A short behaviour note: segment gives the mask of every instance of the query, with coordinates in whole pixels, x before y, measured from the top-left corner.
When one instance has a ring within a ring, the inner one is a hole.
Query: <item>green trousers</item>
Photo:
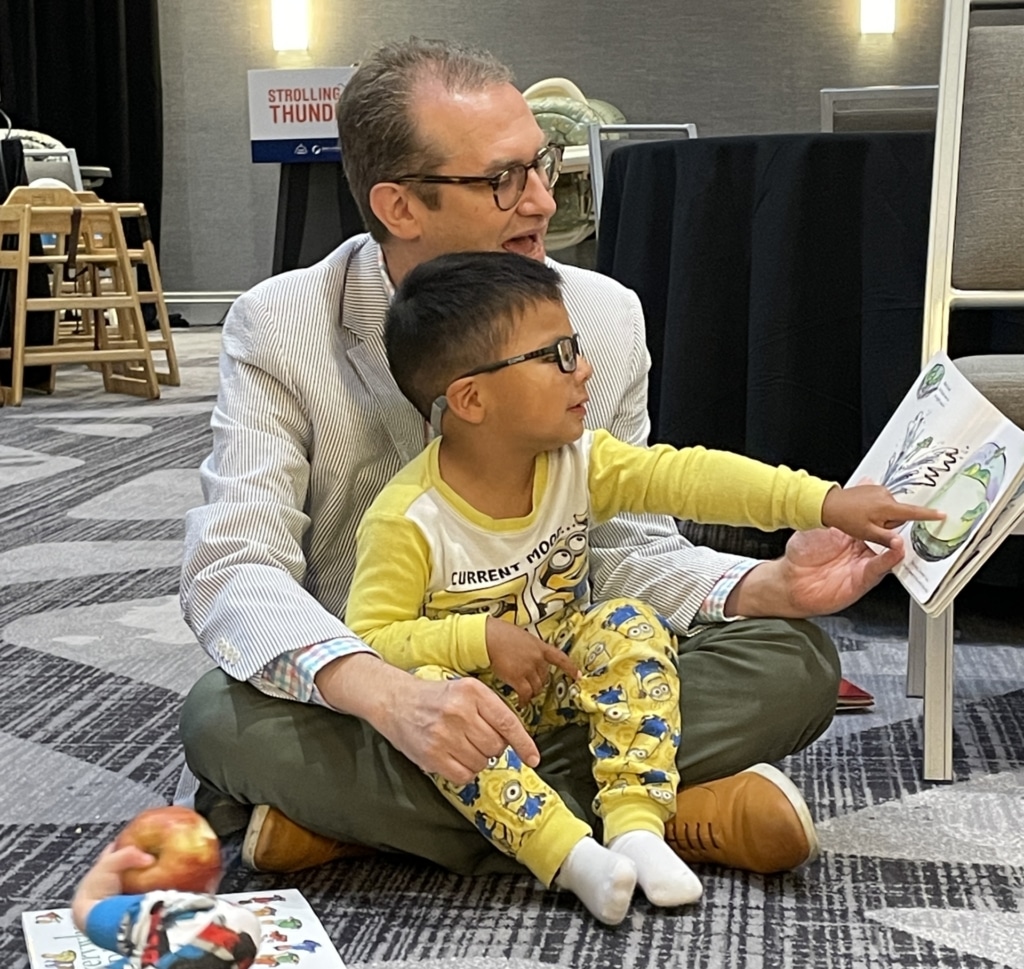
[[[180,728],[187,762],[202,784],[196,803],[221,835],[245,822],[244,806],[269,803],[300,824],[341,841],[421,856],[459,873],[520,872],[526,870],[491,846],[440,794],[431,780],[363,721],[320,707],[267,697],[247,683],[237,682],[218,669],[206,673],[191,690],[182,709]],[[826,729],[835,711],[840,665],[834,645],[816,625],[802,621],[756,619],[714,626],[678,643],[682,734],[677,760],[683,786],[733,774],[761,761],[776,761],[807,746]],[[542,759],[538,772],[574,813],[599,831],[600,823],[591,810],[595,791],[586,727],[573,724],[536,738]]]

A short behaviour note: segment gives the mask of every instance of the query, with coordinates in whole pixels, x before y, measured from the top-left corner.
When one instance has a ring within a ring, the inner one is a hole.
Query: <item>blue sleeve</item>
[[[110,897],[99,902],[90,911],[86,925],[86,934],[91,941],[105,949],[115,952],[119,951],[117,941],[119,928],[125,915],[131,913],[133,924],[138,915],[140,903],[144,895],[119,895]]]

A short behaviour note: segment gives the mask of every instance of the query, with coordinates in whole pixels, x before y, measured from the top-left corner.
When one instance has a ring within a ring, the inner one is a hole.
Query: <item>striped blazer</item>
[[[223,326],[219,396],[212,415],[213,450],[200,469],[206,504],[187,513],[181,597],[186,620],[212,659],[234,678],[249,679],[279,654],[350,634],[342,621],[354,565],[356,527],[364,510],[389,478],[426,444],[424,421],[398,390],[389,372],[381,331],[389,298],[380,271],[378,245],[366,234],[350,239],[316,265],[267,279],[235,301]],[[550,262],[562,275],[564,301],[595,373],[589,384],[588,427],[604,427],[625,441],[645,444],[649,430],[645,392],[649,364],[642,311],[637,296],[606,276]],[[688,544],[667,517],[623,516],[592,530],[592,576],[595,600],[628,595],[650,602],[681,632],[687,628],[717,579],[739,559]]]

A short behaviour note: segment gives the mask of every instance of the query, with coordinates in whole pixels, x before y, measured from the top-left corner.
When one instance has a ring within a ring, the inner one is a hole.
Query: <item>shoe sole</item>
[[[787,798],[798,817],[809,846],[808,857],[793,870],[798,870],[816,861],[820,855],[820,845],[814,823],[805,800],[797,788],[785,774],[768,764],[756,764],[744,772],[757,773],[776,786]]]
[[[253,808],[243,841],[241,859],[246,866],[255,871],[262,871],[255,863],[255,854],[264,822],[270,809],[270,805],[259,805]]]

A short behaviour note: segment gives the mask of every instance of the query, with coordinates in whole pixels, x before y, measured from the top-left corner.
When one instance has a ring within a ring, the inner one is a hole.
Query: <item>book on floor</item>
[[[306,898],[297,889],[272,889],[237,893],[220,893],[218,897],[244,906],[257,914],[263,927],[263,936],[254,966],[300,966],[304,969],[345,969],[343,961]],[[30,969],[98,969],[118,962],[122,956],[97,946],[73,926],[70,907],[22,913],[22,926],[28,952]]]
[[[944,521],[906,523],[899,531],[905,542],[906,556],[893,572],[928,615],[940,614],[1024,516],[1024,432],[997,409],[966,378],[943,352],[931,358],[852,476],[850,484],[868,479],[883,484],[900,500],[943,510]]]

